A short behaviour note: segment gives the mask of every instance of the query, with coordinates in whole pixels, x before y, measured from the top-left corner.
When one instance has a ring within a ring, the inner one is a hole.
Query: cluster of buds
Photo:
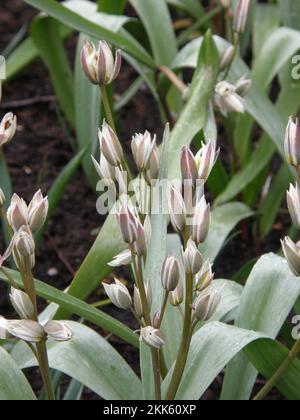
[[[120,71],[121,65],[121,51],[117,50],[114,58],[112,51],[109,45],[104,41],[100,41],[97,50],[93,43],[86,41],[81,51],[81,55],[80,56],[82,68],[85,74],[91,83],[102,86],[107,85],[113,82],[117,77]]]
[[[251,86],[252,81],[244,77],[243,77],[237,81],[235,85],[232,84],[226,81],[222,81],[217,84],[215,88],[214,102],[217,107],[226,118],[229,112],[245,113],[245,102],[244,97],[248,92]]]

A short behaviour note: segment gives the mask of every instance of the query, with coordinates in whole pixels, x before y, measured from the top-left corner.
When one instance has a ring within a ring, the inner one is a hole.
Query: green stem
[[[288,369],[294,361],[298,356],[300,352],[300,339],[299,339],[289,353],[287,357],[283,362],[279,368],[275,373],[268,381],[259,393],[255,396],[253,400],[255,401],[259,401],[264,399],[276,385],[278,382],[284,375]]]
[[[110,102],[108,97],[107,90],[105,85],[100,85],[101,97],[108,123],[110,126],[115,132],[116,134],[116,127],[114,121],[113,114],[111,109]]]
[[[166,291],[164,295],[164,297],[161,310],[160,313],[160,317],[159,322],[157,328],[159,329],[161,326],[165,312],[168,300],[169,293]]]
[[[55,400],[55,396],[52,383],[51,375],[50,371],[48,358],[46,345],[45,341],[36,344],[39,365],[44,385],[46,394],[48,400],[52,401]]]

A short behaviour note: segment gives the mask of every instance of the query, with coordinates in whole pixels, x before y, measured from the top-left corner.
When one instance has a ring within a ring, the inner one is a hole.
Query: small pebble
[[[57,275],[58,275],[58,270],[55,268],[50,268],[47,272],[48,276],[53,277]]]

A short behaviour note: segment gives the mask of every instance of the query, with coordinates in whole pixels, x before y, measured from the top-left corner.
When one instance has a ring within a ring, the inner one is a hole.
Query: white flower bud
[[[11,286],[10,300],[15,310],[22,319],[27,319],[31,320],[34,315],[34,307],[30,298],[26,293]]]
[[[149,185],[151,185],[151,181],[157,180],[158,179],[160,166],[159,155],[158,149],[156,143],[152,151],[149,162],[149,168],[145,173],[145,178]]]
[[[31,263],[31,268],[33,268],[35,264],[35,244],[33,236],[30,230],[27,226],[22,226],[16,234],[14,240],[14,245],[13,249],[15,261],[17,266],[19,261],[24,261],[25,259],[29,259]]]
[[[234,17],[234,21],[233,26],[234,32],[238,34],[242,34],[245,30],[249,14],[250,8],[250,0],[240,0]]]
[[[218,292],[205,291],[198,296],[192,306],[193,312],[193,318],[199,321],[206,321],[210,319],[215,312],[220,303],[221,299],[221,294]]]
[[[156,349],[160,349],[165,343],[163,335],[161,331],[150,326],[141,329],[140,337],[140,341],[142,341],[149,346]]]
[[[206,260],[202,266],[200,271],[199,272],[196,276],[195,281],[196,279],[196,289],[198,292],[202,292],[210,286],[212,282],[214,277],[214,273],[212,271],[212,265],[209,260]]]
[[[30,320],[7,320],[7,331],[13,336],[27,342],[36,343],[41,341],[46,338],[46,333],[43,327],[38,323],[34,321]]]
[[[36,232],[42,227],[46,220],[48,212],[49,205],[48,198],[46,197],[44,198],[40,190],[34,195],[34,196],[28,207],[29,217],[28,222],[29,226],[32,231],[32,232]]]
[[[45,324],[44,329],[48,336],[52,338],[56,341],[61,342],[69,341],[72,337],[73,333],[71,329],[68,325],[67,323],[60,321],[50,321]]]
[[[132,139],[131,147],[133,156],[138,169],[142,172],[147,171],[150,167],[150,159],[156,144],[156,136],[152,139],[150,134],[147,130],[144,134],[136,134]]]
[[[122,147],[116,134],[110,126],[104,121],[101,131],[99,128],[98,134],[100,146],[100,149],[106,159],[112,166],[117,167],[121,164],[123,157],[123,152]]]
[[[125,243],[132,244],[136,241],[137,237],[138,221],[136,217],[127,205],[123,204],[121,208],[119,213],[117,213],[117,220],[120,226],[123,239]]]
[[[161,278],[162,286],[166,291],[171,292],[175,290],[180,280],[180,271],[179,264],[175,256],[174,255],[170,255],[166,257],[162,267]]]
[[[198,249],[194,241],[190,239],[189,240],[185,250],[183,250],[183,257],[185,268],[186,273],[194,275],[198,273],[202,267],[203,259],[202,255]]]
[[[143,306],[142,303],[139,290],[135,285],[134,287],[134,295],[133,297],[134,309],[136,313],[139,318],[143,318],[144,316]],[[152,300],[152,294],[151,287],[149,283],[148,282],[145,286],[145,288],[148,304],[149,308],[151,308]]]
[[[29,215],[28,208],[25,201],[16,194],[14,194],[11,200],[10,206],[9,207],[7,211],[7,218],[10,225],[13,229],[15,232],[19,230],[19,228],[25,225],[28,225],[29,217]]]
[[[114,305],[121,309],[129,309],[132,305],[132,300],[129,292],[125,285],[122,284],[119,280],[115,279],[115,284],[109,284],[103,283],[104,288],[106,293]]]
[[[214,99],[216,104],[224,116],[227,116],[228,112],[232,112],[243,113],[245,112],[245,108],[244,99],[236,93],[236,86],[233,85],[225,81],[221,81],[216,85],[215,90],[215,95]]]
[[[211,218],[210,205],[206,203],[205,195],[200,200],[196,206],[194,213],[192,224],[193,224],[192,229],[192,238],[196,244],[203,243],[206,239],[208,234]]]
[[[102,153],[101,152],[100,158],[100,162],[98,163],[96,159],[92,156],[92,161],[97,172],[97,173],[102,181],[104,181],[105,185],[109,186],[109,185],[113,184],[116,176],[116,168],[109,163]]]
[[[169,301],[172,306],[179,306],[183,301],[183,287],[182,282],[183,281],[179,280],[178,284],[175,290],[169,293]]]
[[[172,187],[168,194],[168,200],[167,200],[169,215],[170,213],[170,219],[173,227],[175,231],[179,232],[183,231],[186,225],[186,206],[183,198],[180,192],[173,186]]]
[[[209,140],[207,144],[202,144],[202,147],[197,154],[195,158],[196,164],[197,164],[198,174],[198,178],[206,182],[218,158],[220,150],[216,150],[214,143],[214,142],[210,141]]]
[[[123,251],[116,256],[114,257],[112,261],[107,264],[112,267],[116,267],[125,266],[131,264],[132,260],[132,255],[130,250],[128,249],[124,251]]]
[[[300,166],[300,125],[298,118],[295,123],[292,118],[290,118],[286,130],[284,146],[287,162],[291,165],[296,167]]]
[[[299,277],[300,277],[300,242],[296,243],[293,242],[290,237],[285,237],[283,241],[281,241],[283,251],[288,264],[290,269],[293,273],[295,275]]]
[[[230,45],[226,50],[221,58],[220,66],[219,67],[221,71],[226,69],[231,63],[234,57],[236,50],[234,46],[232,45]]]
[[[300,191],[297,182],[295,187],[291,184],[290,183],[290,188],[287,192],[287,204],[290,215],[295,226],[299,229],[300,227]]]
[[[198,178],[198,172],[196,163],[195,158],[193,154],[190,149],[186,146],[185,145],[182,149],[181,156],[181,167],[182,179],[185,180],[189,180],[191,181],[194,186],[196,184],[195,183]]]
[[[16,117],[11,113],[9,113],[5,115],[0,124],[0,147],[1,147],[5,144],[11,141],[15,134],[17,127],[17,121]]]

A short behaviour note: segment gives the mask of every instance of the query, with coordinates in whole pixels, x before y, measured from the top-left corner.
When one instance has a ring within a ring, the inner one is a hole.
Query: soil
[[[14,191],[29,201],[37,189],[41,188],[44,193],[48,191],[56,177],[73,156],[73,151],[67,138],[64,124],[60,123],[58,106],[55,100],[48,73],[41,60],[37,60],[8,83],[4,85],[1,108],[1,115],[12,110],[18,116],[18,129],[14,140],[5,149],[5,154],[10,170]],[[48,227],[41,247],[38,252],[35,273],[36,277],[62,290],[68,286],[95,239],[95,232],[104,221],[95,211],[96,195],[90,188],[81,170],[79,170],[66,190],[53,218]],[[143,87],[138,93],[119,113],[120,134],[127,144],[134,133],[147,129],[160,137],[163,128],[155,102],[147,88]],[[216,272],[218,277],[229,278],[257,254],[251,234],[251,223],[242,227],[243,237],[238,234],[217,261]],[[3,0],[0,6],[0,53],[4,49],[23,25],[29,25],[36,12],[21,0]],[[138,373],[138,352],[112,336],[110,341]],[[116,93],[120,94],[136,76],[135,71],[124,64],[116,85]],[[261,252],[277,251],[282,233],[280,224],[280,231],[275,230],[261,245]],[[130,314],[119,311],[107,306],[106,311],[136,329],[136,325]],[[12,315],[4,290],[4,286],[0,283],[0,315]],[[221,378],[218,378],[203,398],[209,400],[218,398]],[[67,46],[72,61],[76,45],[76,35],[67,40]],[[36,391],[40,388],[40,380],[34,369],[28,373]],[[36,98],[38,103],[11,108],[11,103]],[[99,398],[89,391],[84,391],[83,399],[96,399]],[[91,301],[98,301],[102,293],[100,287],[91,298]],[[4,250],[4,242],[0,239],[0,250]],[[224,140],[220,139],[221,147]],[[276,393],[275,398],[281,399]]]

